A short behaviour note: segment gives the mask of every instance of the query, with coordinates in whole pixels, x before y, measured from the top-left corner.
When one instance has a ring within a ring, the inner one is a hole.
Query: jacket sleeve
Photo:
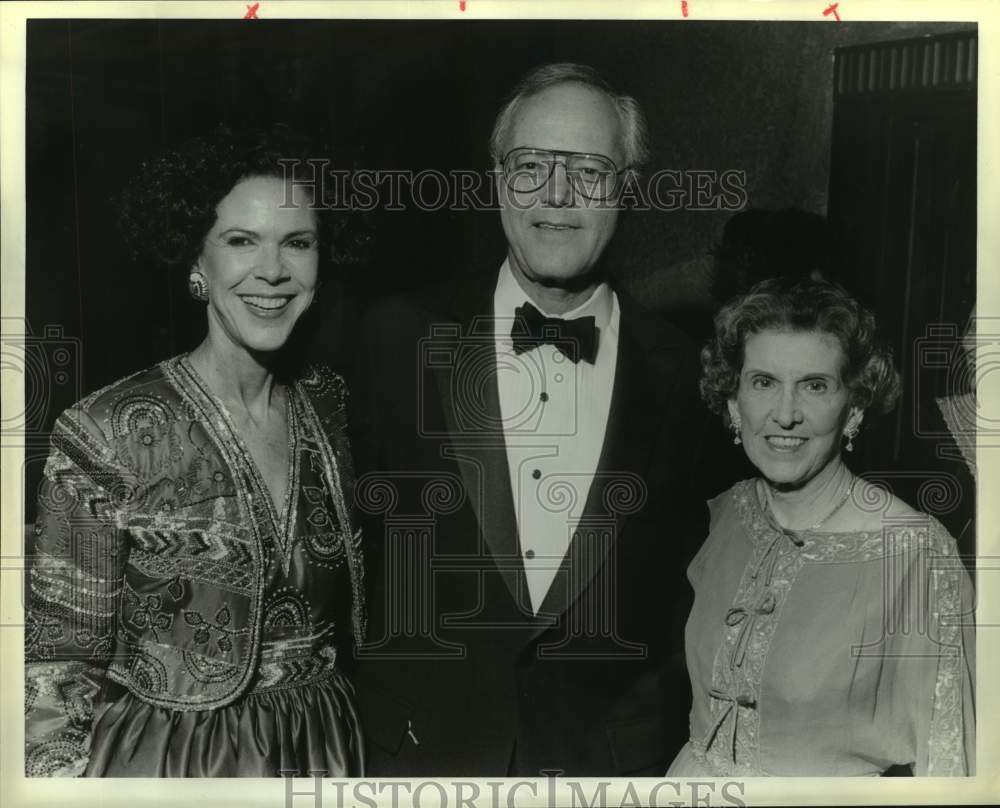
[[[920,691],[913,700],[917,710],[914,723],[917,745],[914,774],[933,776],[971,776],[975,774],[975,697],[974,598],[971,578],[956,551],[955,541],[938,522],[932,529],[931,551],[926,570],[928,661],[919,685]]]
[[[128,474],[119,469],[98,425],[83,409],[71,409],[61,415],[53,428],[50,451],[40,489],[34,548],[31,552],[25,634],[25,766],[27,776],[81,775],[88,763],[94,702],[114,650],[115,628],[125,554],[122,508],[141,499],[141,493]]]

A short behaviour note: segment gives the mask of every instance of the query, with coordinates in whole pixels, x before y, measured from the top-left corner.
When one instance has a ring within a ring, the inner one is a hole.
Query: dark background
[[[69,374],[29,380],[29,433],[40,438],[25,453],[29,521],[45,450],[43,439],[56,415],[81,395],[196,345],[204,331],[204,313],[186,294],[186,273],[131,261],[125,254],[116,230],[116,196],[142,162],[172,144],[224,122],[235,125],[287,122],[329,144],[334,163],[345,169],[490,169],[487,141],[496,111],[511,86],[527,70],[541,63],[568,60],[591,64],[644,107],[650,124],[653,169],[745,170],[749,206],[828,212],[834,133],[834,50],[844,46],[974,29],[971,23],[835,23],[825,20],[814,23],[758,23],[514,21],[29,21],[27,39],[27,235],[26,318],[36,337],[48,332],[51,346],[68,339],[75,356]],[[497,213],[412,210],[372,215],[372,252],[363,262],[339,268],[339,284],[323,288],[326,325],[317,352],[335,361],[355,350],[345,314],[375,296],[408,290],[461,273],[495,269],[505,255]],[[708,311],[712,248],[731,212],[681,210],[627,213],[611,248],[610,264],[624,287],[667,317]],[[900,302],[885,294],[896,282],[891,267],[876,276],[856,267],[843,277],[853,292],[890,319]],[[928,317],[962,323],[975,292],[973,263],[953,284],[966,290]],[[853,208],[843,192],[841,211]],[[886,451],[899,462],[899,446]]]

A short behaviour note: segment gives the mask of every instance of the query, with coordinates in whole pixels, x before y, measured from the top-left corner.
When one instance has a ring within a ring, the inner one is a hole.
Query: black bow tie
[[[511,330],[514,353],[519,354],[545,344],[550,344],[575,363],[582,359],[593,365],[596,357],[598,330],[593,316],[570,319],[551,318],[545,316],[529,302],[515,309],[515,320]]]

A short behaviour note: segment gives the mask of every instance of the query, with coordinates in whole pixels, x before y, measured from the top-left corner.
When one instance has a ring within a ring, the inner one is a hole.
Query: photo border
[[[291,808],[338,804],[336,781],[323,777],[319,801],[313,796],[317,785],[307,777],[291,781],[255,779],[25,779],[23,772],[23,647],[20,555],[23,521],[21,490],[22,447],[4,445],[0,457],[0,496],[3,503],[0,542],[0,704],[0,792],[6,805],[190,806],[286,806],[290,790],[297,792]],[[748,778],[739,797],[747,805],[934,804],[1000,802],[1000,774],[981,770],[1000,760],[998,737],[998,688],[987,683],[998,681],[1000,652],[1000,497],[983,494],[1000,491],[1000,465],[987,446],[978,446],[977,758],[979,774],[973,778],[769,778]],[[0,4],[0,195],[3,201],[0,234],[2,338],[12,336],[24,312],[25,266],[25,93],[26,21],[39,18],[241,19],[252,2],[64,2]],[[702,0],[621,3],[595,0],[540,2],[521,0],[428,0],[419,3],[388,0],[305,2],[259,0],[259,18],[372,19],[565,19],[826,21],[837,24],[824,10],[834,4],[825,0],[790,2]],[[993,263],[1000,254],[1000,172],[1000,10],[993,4],[973,0],[886,2],[867,0],[839,0],[838,13],[843,21],[967,21],[979,24],[977,235],[977,310],[979,317],[1000,315],[1000,275]],[[496,792],[501,804],[532,806],[568,805],[570,794],[564,782],[541,779],[530,781],[506,780]],[[632,804],[628,783],[641,801],[661,779],[615,780],[607,790],[610,805]],[[23,380],[5,375],[0,404],[5,412],[22,410],[24,399]],[[1000,402],[1000,373],[986,374],[978,396]],[[499,778],[475,778],[487,795]],[[586,794],[591,794],[601,779],[580,779]],[[448,780],[425,780],[442,784],[453,806],[455,793]],[[532,800],[529,788],[510,789],[519,782],[533,782],[538,796]],[[422,791],[422,806],[439,790],[429,786]],[[391,788],[385,788],[380,805],[392,805]],[[701,780],[719,786],[726,781]]]

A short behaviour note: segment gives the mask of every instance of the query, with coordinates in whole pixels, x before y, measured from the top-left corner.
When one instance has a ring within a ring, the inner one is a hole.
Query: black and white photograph
[[[637,5],[467,2],[3,4],[3,19],[3,419],[2,785],[5,805],[529,806],[830,804],[831,794],[867,803],[1000,801],[994,711],[997,529],[991,454],[1000,444],[995,372],[1000,316],[992,265],[996,245],[997,33],[986,3],[876,5],[852,0],[765,4],[688,2]]]

